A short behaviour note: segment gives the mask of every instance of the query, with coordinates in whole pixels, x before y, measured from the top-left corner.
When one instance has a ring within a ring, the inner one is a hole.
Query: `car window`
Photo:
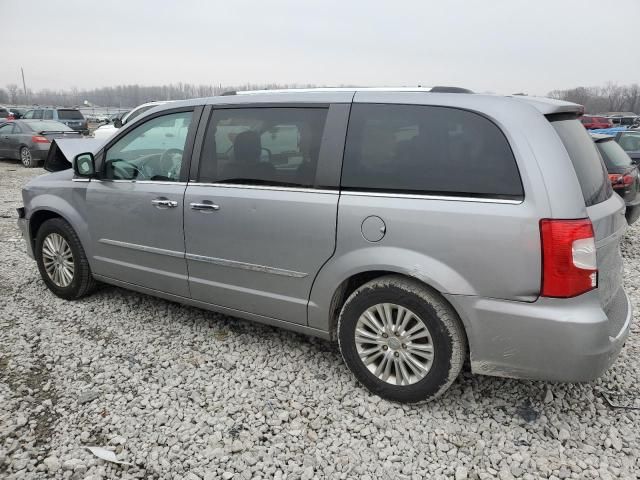
[[[523,190],[515,159],[506,139],[498,127],[486,118],[474,113],[454,108],[404,105],[379,105],[359,104],[352,107],[348,130],[341,183],[344,189],[356,190],[477,196],[522,198]]]
[[[43,117],[43,110],[35,110],[32,118],[35,119],[42,119]]]
[[[32,119],[35,117],[33,117],[35,112],[34,110],[30,110],[26,112],[23,117],[25,119]]]
[[[327,108],[248,108],[246,109],[226,109],[214,110],[207,132],[201,158],[199,176],[199,182],[217,182],[258,185],[313,187],[321,142],[327,113]]]
[[[0,134],[9,134],[13,133],[13,124],[10,123],[0,126]]]
[[[52,120],[53,118],[53,111],[51,110],[45,110],[44,112],[43,119],[46,120]]]
[[[71,109],[61,109],[57,110],[58,115],[58,119],[63,120],[83,120],[84,118],[81,112],[77,110]]]
[[[612,191],[605,167],[596,147],[588,133],[576,119],[569,119],[561,117],[557,119],[551,119],[551,123],[563,143],[572,163],[582,190],[586,207],[602,202],[611,196]]]
[[[623,149],[627,152],[633,152],[640,151],[640,132],[624,132],[620,134],[618,142]]]
[[[136,127],[128,132],[106,151],[104,176],[109,179],[134,180],[178,181],[183,159],[183,154],[188,132],[192,117],[192,112],[180,112],[154,118]]]
[[[7,118],[9,114],[9,111],[7,109],[1,108],[0,109],[0,118]]]
[[[611,138],[611,139],[599,141],[596,144],[607,168],[618,167],[630,167],[632,163],[631,159],[627,153]]]

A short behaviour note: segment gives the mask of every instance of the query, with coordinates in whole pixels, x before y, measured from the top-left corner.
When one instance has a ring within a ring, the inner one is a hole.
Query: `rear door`
[[[556,119],[550,118],[552,124],[563,143],[572,162],[583,193],[588,215],[593,225],[596,240],[598,275],[598,291],[603,309],[607,314],[611,323],[610,335],[615,337],[621,328],[626,317],[627,302],[623,287],[623,266],[620,244],[627,226],[624,201],[617,195],[614,196],[605,166],[593,142],[578,120],[561,116]]]
[[[338,196],[337,184],[349,105],[304,105],[285,107],[220,108],[213,111],[205,134],[196,181],[188,185],[185,197],[185,238],[190,290],[194,299],[232,309],[300,324],[307,324],[306,310],[311,286],[318,271],[334,252]]]
[[[0,126],[0,158],[5,157],[11,157],[11,151],[10,144],[14,127],[14,123],[7,123],[4,125]]]

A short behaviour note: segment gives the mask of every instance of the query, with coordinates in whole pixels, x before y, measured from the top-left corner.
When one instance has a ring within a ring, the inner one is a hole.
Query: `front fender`
[[[387,271],[400,274],[414,278],[432,287],[442,293],[478,295],[470,283],[456,271],[439,261],[416,251],[396,247],[372,246],[351,251],[341,255],[337,255],[330,259],[319,272],[312,287],[308,309],[308,326],[326,331],[330,329],[331,313],[331,302],[336,289],[345,281],[354,275],[370,271]]]

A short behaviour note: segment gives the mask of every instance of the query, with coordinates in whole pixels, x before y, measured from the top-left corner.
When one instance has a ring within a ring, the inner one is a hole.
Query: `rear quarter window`
[[[352,108],[349,123],[341,183],[343,189],[350,190],[378,191],[507,198],[523,198],[523,189],[515,158],[503,133],[494,123],[479,114],[455,108],[415,105],[355,104]]]
[[[586,206],[590,206],[604,201],[609,198],[612,192],[606,169],[595,145],[588,133],[577,119],[564,116],[555,117],[549,116],[551,123],[562,142],[571,160],[583,194]]]

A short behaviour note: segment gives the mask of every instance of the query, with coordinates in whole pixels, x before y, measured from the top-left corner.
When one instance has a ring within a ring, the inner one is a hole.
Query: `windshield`
[[[633,152],[640,151],[640,130],[635,132],[625,132],[621,133],[618,142],[624,151],[628,152]]]
[[[64,110],[60,109],[62,110],[58,110],[58,118],[62,120],[83,120],[84,118],[80,111],[68,109],[69,110]]]
[[[605,167],[591,138],[586,130],[578,120],[562,117],[557,120],[551,119],[551,123],[562,141],[573,164],[587,207],[605,201],[612,193],[611,187]]]
[[[612,139],[597,142],[596,144],[601,154],[607,168],[618,167],[629,167],[633,164],[628,154]]]

